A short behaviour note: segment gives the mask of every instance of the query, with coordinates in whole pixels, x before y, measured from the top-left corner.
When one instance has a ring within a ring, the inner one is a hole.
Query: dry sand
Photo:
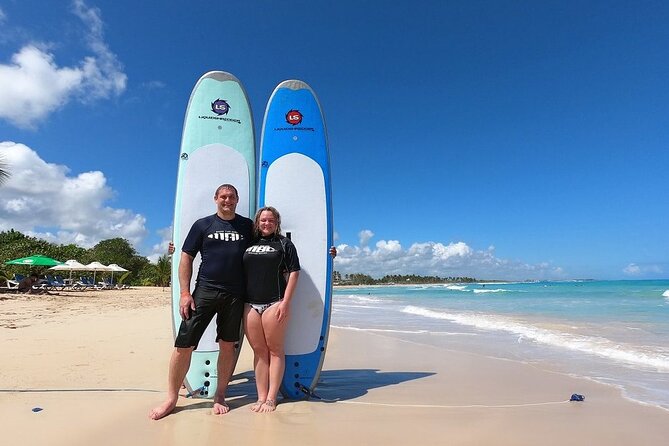
[[[222,444],[283,445],[565,445],[665,445],[669,436],[669,412],[626,400],[617,389],[586,380],[548,372],[537,366],[482,356],[472,352],[430,347],[375,334],[333,329],[317,394],[337,402],[307,401],[281,403],[273,414],[255,414],[248,407],[255,401],[250,348],[245,344],[229,391],[230,413],[219,417],[210,414],[211,400],[181,398],[175,413],[158,422],[147,418],[148,411],[163,400],[172,338],[168,289],[138,288],[123,291],[70,292],[49,296],[24,296],[0,294],[0,344],[3,350],[0,371],[0,416],[3,427],[1,445],[218,445]],[[566,401],[573,392],[587,395],[584,403],[571,403]]]

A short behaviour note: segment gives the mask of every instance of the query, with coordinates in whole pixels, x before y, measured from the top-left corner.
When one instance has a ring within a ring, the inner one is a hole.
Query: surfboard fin
[[[326,402],[336,402],[339,400],[337,399],[326,399],[322,397],[321,397],[311,390],[307,388],[307,387],[300,383],[296,383],[296,385],[300,391],[301,391],[305,394],[310,398],[314,398],[321,401]]]

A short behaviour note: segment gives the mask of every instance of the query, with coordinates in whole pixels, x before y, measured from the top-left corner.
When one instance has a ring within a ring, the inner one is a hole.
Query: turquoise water
[[[433,345],[451,345],[461,342],[487,355],[541,364],[549,369],[584,377],[620,387],[627,398],[669,409],[669,280],[650,281],[591,281],[395,286],[340,288],[335,290],[332,325],[349,329],[376,331]]]

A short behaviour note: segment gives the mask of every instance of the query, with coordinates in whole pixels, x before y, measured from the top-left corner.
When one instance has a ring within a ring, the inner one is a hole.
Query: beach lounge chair
[[[54,278],[55,282],[63,285],[63,290],[70,290],[74,289],[74,283],[71,279],[67,280],[62,277],[63,276],[57,275]]]
[[[101,287],[94,283],[92,279],[88,277],[80,277],[80,281],[76,283],[82,284],[81,285],[86,289],[91,288],[98,290],[102,289]]]
[[[109,278],[107,278],[102,281],[98,282],[98,286],[102,289],[113,289],[114,287]]]
[[[120,284],[116,283],[114,286],[116,290],[117,289],[119,290],[126,289],[130,289],[130,286],[125,284]]]
[[[0,291],[5,292],[18,293],[18,288],[19,282],[10,279],[6,279],[6,287],[2,287]]]
[[[46,278],[46,282],[48,285],[49,289],[63,290],[67,287],[66,286],[63,282],[59,281],[55,278],[53,276],[47,275]]]
[[[49,283],[46,280],[42,279],[36,283],[38,284],[32,285],[32,290],[34,291],[38,291],[41,293],[40,294],[45,292],[52,288],[50,287]]]
[[[78,290],[84,290],[90,287],[89,283],[88,285],[88,280],[82,276],[73,285],[74,288]]]

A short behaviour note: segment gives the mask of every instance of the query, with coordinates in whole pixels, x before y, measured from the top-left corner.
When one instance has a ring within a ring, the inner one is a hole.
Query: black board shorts
[[[235,295],[222,290],[202,287],[196,287],[192,295],[195,303],[195,311],[191,313],[191,317],[187,320],[182,320],[175,341],[175,347],[182,348],[196,347],[213,317],[216,315],[217,332],[216,341],[239,342],[241,322],[244,306],[244,302],[241,296]]]

